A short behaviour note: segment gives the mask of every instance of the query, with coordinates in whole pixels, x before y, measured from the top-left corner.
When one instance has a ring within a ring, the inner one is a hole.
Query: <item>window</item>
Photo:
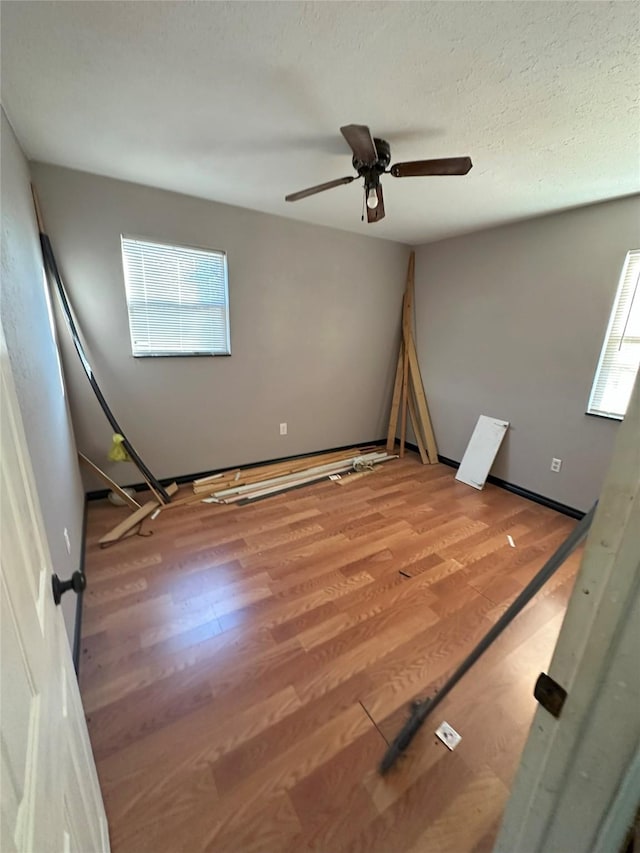
[[[628,252],[622,272],[608,326],[588,405],[588,413],[622,420],[626,411],[640,359],[640,249]]]
[[[134,357],[201,355],[230,355],[227,268],[225,252],[162,244],[122,235],[121,241],[132,350]]]

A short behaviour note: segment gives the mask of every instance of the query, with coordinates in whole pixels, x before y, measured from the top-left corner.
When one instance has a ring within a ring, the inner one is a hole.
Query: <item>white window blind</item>
[[[162,244],[122,235],[121,241],[132,350],[134,356],[225,355],[230,354],[227,267],[225,252]]]
[[[593,383],[588,409],[588,413],[619,419],[623,419],[629,401],[640,359],[640,249],[628,252],[622,272],[600,358]]]

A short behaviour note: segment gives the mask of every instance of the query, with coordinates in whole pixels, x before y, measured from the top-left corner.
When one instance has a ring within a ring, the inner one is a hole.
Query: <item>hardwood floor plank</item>
[[[285,791],[280,793],[263,795],[258,801],[247,806],[240,802],[238,809],[230,815],[225,822],[215,825],[213,830],[208,830],[203,850],[213,853],[265,853],[265,851],[281,851],[285,853],[303,850],[303,833],[296,813],[287,791]]]
[[[257,626],[250,631],[240,627],[222,633],[217,619],[211,622],[199,625],[180,634],[175,634],[153,645],[142,647],[140,643],[122,644],[117,636],[97,655],[90,656],[89,665],[85,664],[81,670],[81,683],[83,690],[91,690],[98,685],[102,687],[128,673],[138,672],[141,676],[149,671],[152,680],[157,680],[204,660],[225,659],[227,655],[254,657],[275,645],[268,629]],[[86,643],[91,643],[96,637],[108,637],[107,633],[89,637]]]
[[[442,853],[457,853],[461,850],[469,850],[480,834],[484,834],[494,821],[496,808],[502,808],[508,796],[508,790],[500,780],[487,768],[481,768],[453,798],[447,808],[431,823],[410,848],[410,853],[421,853],[432,850]]]
[[[301,703],[301,707],[281,722],[274,725],[258,735],[249,739],[241,746],[231,751],[212,764],[212,771],[217,784],[224,790],[232,789],[244,781],[255,767],[271,763],[281,752],[298,744],[311,732],[316,730],[347,710],[359,704],[357,697],[371,686],[365,674],[360,673],[343,682],[336,688],[327,692],[317,701],[306,704]]]
[[[377,810],[368,792],[363,786],[360,780],[370,767],[372,755],[377,754],[384,742],[379,733],[372,727],[344,749],[296,784],[290,792],[290,796],[303,829],[310,850],[330,850],[351,835],[358,835],[377,815]]]
[[[468,779],[469,772],[463,760],[456,752],[445,754],[446,748],[441,745],[437,759],[430,766],[428,772],[421,775],[409,786],[361,832],[353,837],[345,839],[334,848],[335,853],[387,853],[391,851],[407,851],[430,823],[438,818],[450,802],[454,791],[458,789],[462,780]],[[392,777],[388,776],[386,784],[392,785]],[[427,849],[424,853],[432,853]],[[463,819],[469,820],[469,815]]]
[[[242,507],[195,503],[173,508],[144,523],[143,535],[101,550],[97,540],[123,517],[123,511],[105,502],[89,504],[86,560],[87,586],[82,643],[81,688],[109,820],[113,853],[347,853],[483,853],[490,849],[534,709],[533,682],[547,665],[573,585],[579,557],[570,558],[428,720],[397,767],[384,779],[376,771],[387,742],[405,721],[408,701],[434,692],[573,528],[572,520],[490,485],[480,492],[455,481],[453,471],[442,465],[424,466],[410,453],[341,488],[329,480]],[[432,734],[444,718],[462,734],[461,744],[451,753]]]
[[[204,836],[210,822],[205,816],[214,812],[218,801],[218,794],[206,767],[184,768],[159,773],[131,798],[129,809],[123,812],[115,808],[111,800],[107,798],[106,807],[109,822],[112,848],[134,851],[138,853],[155,853],[160,850],[188,853],[193,849],[198,835]]]
[[[92,745],[97,761],[119,750],[152,732],[160,729],[184,715],[210,703],[212,699],[212,693],[207,678],[201,675],[187,679],[183,678],[179,694],[167,690],[165,682],[154,682],[99,708],[87,718]]]
[[[282,642],[293,637],[299,637],[315,627],[323,625],[336,617],[340,616],[340,612],[333,601],[327,601],[312,610],[306,612],[299,616],[291,618],[285,622],[274,626],[271,630],[271,634],[277,642]]]
[[[262,625],[266,627],[273,628],[283,623],[307,613],[324,603],[334,602],[354,590],[373,582],[373,577],[368,573],[363,571],[334,581],[328,586],[295,598],[288,598],[283,596],[271,598],[229,613],[220,614],[219,620],[224,630],[238,624]]]
[[[377,662],[375,668],[371,667],[369,674],[374,686],[373,690],[361,699],[367,710],[390,739],[394,730],[385,731],[385,718],[395,709],[406,704],[418,695],[424,693],[426,687],[436,680],[441,680],[451,667],[452,653],[456,655],[456,660],[462,660],[485,634],[490,625],[484,617],[484,612],[491,603],[484,599],[434,624],[435,632],[426,631],[416,635],[409,643],[405,643]]]
[[[304,739],[281,752],[271,761],[254,769],[250,776],[238,782],[234,788],[218,787],[221,794],[214,818],[214,826],[206,842],[224,849],[223,839],[231,837],[238,827],[255,822],[255,804],[291,790],[300,780],[305,778],[372,728],[372,722],[358,703],[351,706],[325,724],[309,731]]]
[[[199,709],[161,730],[154,732],[106,758],[101,767],[101,779],[113,789],[109,802],[111,813],[120,822],[139,809],[142,801],[152,803],[158,788],[177,794],[184,775],[193,767],[206,768],[208,776],[213,779],[209,766],[286,718],[300,708],[301,704],[294,689],[289,687],[236,714],[223,714],[213,703]]]

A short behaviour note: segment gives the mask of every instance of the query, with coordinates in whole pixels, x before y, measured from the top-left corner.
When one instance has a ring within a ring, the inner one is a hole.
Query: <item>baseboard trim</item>
[[[165,486],[175,482],[179,485],[190,483],[194,480],[210,476],[236,467],[241,468],[259,467],[277,463],[292,459],[301,459],[321,453],[337,452],[350,449],[355,446],[380,446],[386,443],[386,438],[380,438],[374,440],[348,444],[340,446],[311,451],[306,453],[291,455],[237,465],[230,464],[219,468],[182,475],[176,477],[159,479],[160,483]],[[107,497],[110,489],[87,491],[86,496],[87,501],[101,500]],[[122,487],[142,491],[148,489],[147,483],[139,483],[129,484]]]
[[[236,467],[246,468],[263,466],[280,462],[290,459],[300,459],[320,453],[335,452],[348,449],[354,445],[348,444],[340,446],[311,451],[306,453],[257,461],[236,466],[232,464],[219,468],[168,478],[161,479],[160,483],[165,486],[175,482],[180,485]],[[512,493],[578,520],[584,517],[584,512],[553,499],[507,481],[490,474],[486,481]],[[82,593],[79,593],[76,615],[76,630],[74,642],[74,664],[78,672],[79,660],[76,664],[76,654],[79,658],[81,614],[82,616]],[[109,495],[108,488],[86,492],[86,501],[103,500]],[[438,454],[439,462],[455,469],[459,468],[460,462]],[[386,443],[385,437],[357,443],[364,446],[380,446]],[[86,524],[86,502],[83,525],[82,562],[80,570],[84,570],[84,555]],[[135,483],[124,486],[142,492],[148,488],[147,483]],[[405,446],[414,452],[419,453],[418,446],[406,441]]]
[[[586,513],[577,509],[535,492],[528,489],[511,483],[503,479],[490,474],[487,479],[488,482],[515,494],[575,519],[579,520],[583,518]],[[450,458],[439,455],[438,458],[441,463],[456,469],[459,467],[460,463]],[[414,449],[412,445],[410,449]]]
[[[72,659],[77,678],[79,678],[80,657],[83,607],[83,603],[84,589],[77,594],[72,653]],[[86,540],[88,508],[88,502],[85,496],[83,515],[80,558],[79,565],[79,571],[84,574],[85,564]]]

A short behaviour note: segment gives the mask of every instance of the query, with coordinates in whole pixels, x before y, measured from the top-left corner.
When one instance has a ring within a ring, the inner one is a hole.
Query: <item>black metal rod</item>
[[[123,446],[134,463],[145,479],[162,498],[165,502],[169,503],[171,498],[165,489],[147,467],[125,434],[111,410],[96,380],[88,360],[74,320],[48,235],[40,229],[40,240],[45,266],[49,271],[55,283],[58,296],[73,343],[91,387],[103,411],[113,430],[123,437]]]
[[[593,506],[535,576],[525,587],[503,614],[434,696],[426,700],[413,703],[410,717],[388,748],[380,764],[380,772],[384,775],[394,764],[398,758],[406,749],[431,712],[435,709],[505,629],[586,537],[594,516],[597,502]]]

